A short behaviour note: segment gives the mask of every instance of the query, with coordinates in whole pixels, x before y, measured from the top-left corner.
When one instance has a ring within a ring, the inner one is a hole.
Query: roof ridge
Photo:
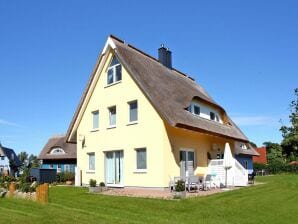
[[[120,42],[127,45],[129,47],[146,56],[159,63],[166,68],[174,71],[185,77],[191,79],[189,80],[195,81],[195,79],[189,76],[185,73],[173,67],[171,68],[165,67],[167,66],[162,65],[158,59],[151,55],[150,55],[142,50],[132,45],[127,43],[123,40],[122,40],[119,38],[111,34],[109,36],[114,39],[115,39]]]

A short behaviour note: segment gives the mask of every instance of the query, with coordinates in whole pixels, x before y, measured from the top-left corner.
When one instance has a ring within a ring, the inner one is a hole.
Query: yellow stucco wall
[[[165,128],[162,120],[158,114],[132,79],[122,65],[122,79],[120,83],[107,87],[107,77],[106,70],[112,56],[110,52],[107,62],[100,75],[96,86],[83,115],[77,131],[77,165],[82,171],[82,184],[88,184],[90,179],[96,179],[98,183],[105,180],[105,151],[119,150],[123,150],[124,154],[124,186],[130,186],[157,187],[163,187],[164,177],[162,170],[164,162],[163,147],[163,136]],[[134,148],[147,147],[147,173],[136,173],[136,153]],[[133,125],[129,125],[129,109],[128,102],[138,100],[138,123]],[[108,107],[116,105],[118,114],[116,115],[117,123],[116,128],[108,129],[109,125],[109,118]],[[92,111],[99,110],[99,127],[98,131],[92,131]],[[88,166],[89,162],[87,153],[95,152],[95,172],[88,172]],[[86,146],[82,148],[82,137],[85,136],[85,142]]]
[[[96,77],[99,77],[92,94],[84,111],[77,130],[77,165],[82,173],[82,184],[88,184],[90,179],[96,179],[98,183],[102,181],[105,182],[105,151],[123,150],[124,154],[123,177],[123,186],[148,187],[167,187],[171,178],[180,175],[179,160],[179,151],[182,149],[194,149],[198,166],[204,170],[207,166],[207,151],[212,152],[212,144],[217,144],[219,148],[223,151],[225,142],[229,142],[233,149],[234,142],[226,139],[177,128],[171,127],[163,121],[159,115],[122,65],[122,81],[114,85],[107,86],[107,68],[112,57],[112,53],[110,51],[102,71],[97,71]],[[147,171],[143,173],[136,172],[136,148],[141,148],[146,146],[147,152]],[[138,100],[138,123],[133,125],[129,125],[129,109],[128,102]],[[116,128],[109,129],[109,117],[108,108],[112,106],[117,106],[117,123]],[[92,112],[99,109],[99,129],[95,131],[92,128]],[[95,171],[88,171],[89,162],[87,153],[95,152]],[[85,147],[82,147],[82,139],[85,138]]]
[[[167,175],[171,177],[180,175],[180,168],[179,164],[180,160],[180,150],[190,150],[195,152],[197,166],[195,172],[198,173],[206,172],[208,164],[207,152],[211,153],[212,159],[216,159],[216,155],[219,148],[221,153],[224,153],[225,144],[227,141],[230,145],[233,154],[234,148],[234,141],[224,138],[209,135],[201,133],[179,128],[175,128],[165,124],[166,130],[166,137],[164,140],[165,148],[165,157],[170,161],[174,160],[174,162],[167,163],[165,168]]]

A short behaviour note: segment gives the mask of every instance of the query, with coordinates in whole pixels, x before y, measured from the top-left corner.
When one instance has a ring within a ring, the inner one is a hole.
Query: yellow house
[[[206,91],[191,78],[171,66],[171,52],[163,46],[158,50],[159,58],[157,59],[113,36],[109,36],[101,53],[67,132],[66,138],[68,143],[77,143],[77,185],[88,185],[90,179],[94,179],[98,182],[105,182],[108,186],[127,187],[166,188],[173,177],[187,175],[191,172],[195,174],[205,174],[216,171],[221,179],[222,160],[225,144],[229,142],[233,155],[249,157],[256,154],[246,137],[227,115],[226,111],[211,98]],[[233,183],[237,184],[237,178],[243,182],[247,181],[247,172],[235,159],[235,171],[233,171]],[[242,183],[238,185],[246,185]]]

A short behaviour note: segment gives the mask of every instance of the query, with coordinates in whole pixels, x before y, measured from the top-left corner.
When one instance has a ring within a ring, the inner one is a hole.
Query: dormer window
[[[217,122],[222,124],[223,122],[222,121],[219,112],[215,109],[217,108],[212,108],[211,106],[197,100],[192,100],[192,101],[189,106],[190,107],[184,108],[188,111],[194,115],[198,117],[213,121]]]
[[[210,120],[213,120],[214,122],[215,118],[215,113],[214,112],[210,112]]]
[[[188,111],[195,115],[200,115],[200,106],[197,104],[193,103],[189,106]]]
[[[121,81],[122,77],[122,69],[121,65],[116,57],[114,56],[111,62],[111,63],[108,68],[107,73],[107,84],[110,85],[117,82]]]
[[[240,146],[240,148],[246,150],[247,148],[246,144],[241,143]]]
[[[215,121],[218,122],[219,122],[219,115],[217,113],[215,116]]]
[[[58,147],[54,148],[53,148],[50,153],[50,154],[54,155],[58,155],[65,154],[65,152],[62,148]]]
[[[200,107],[196,105],[193,105],[193,113],[196,115],[200,115]]]

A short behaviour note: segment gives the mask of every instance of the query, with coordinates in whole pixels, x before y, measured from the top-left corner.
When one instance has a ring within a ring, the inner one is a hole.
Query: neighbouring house
[[[267,154],[266,147],[260,147],[256,148],[256,150],[259,154],[259,156],[253,156],[253,161],[254,163],[263,164],[267,164]]]
[[[248,174],[252,174],[254,170],[253,167],[253,157],[257,157],[259,156],[257,152],[251,153],[251,152],[247,150],[247,144],[239,143],[238,141],[238,147],[235,148],[235,157],[238,161],[248,172]]]
[[[76,162],[77,164],[76,144],[70,143],[66,143],[64,134],[63,136],[54,136],[50,138],[43,148],[38,157],[38,158],[42,163],[41,168],[50,169],[56,169],[58,173],[61,172],[75,172]]]
[[[90,179],[105,182],[107,186],[116,187],[137,187],[162,189],[168,187],[171,180],[177,176],[186,176],[194,174],[203,175],[210,173],[224,183],[225,175],[223,159],[225,145],[228,143],[234,156],[228,178],[228,184],[242,186],[247,185],[248,173],[252,164],[247,164],[245,169],[241,163],[243,159],[251,160],[252,156],[258,154],[249,143],[248,139],[230,118],[224,108],[214,101],[210,95],[192,78],[172,67],[172,52],[163,46],[158,49],[158,59],[113,36],[109,36],[105,45],[98,59],[66,135],[66,142],[76,144],[77,150],[77,179],[76,183],[87,185]]]
[[[1,145],[1,142],[0,145],[0,175],[8,175],[15,176],[15,175],[17,172],[19,167],[22,165],[19,159],[13,149],[8,148]]]

